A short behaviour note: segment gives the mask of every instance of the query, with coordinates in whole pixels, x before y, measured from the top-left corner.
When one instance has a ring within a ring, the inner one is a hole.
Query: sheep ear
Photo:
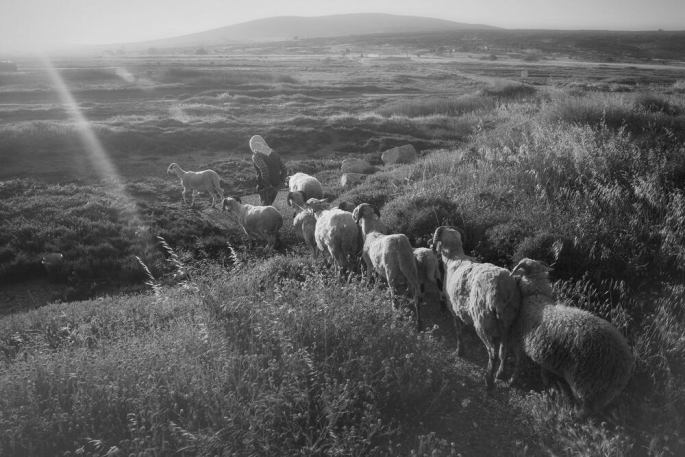
[[[236,197],[233,197],[237,202],[242,204],[242,201],[240,197],[238,196],[234,196]]]
[[[555,270],[546,263],[547,262],[542,261],[538,261],[538,262],[543,268],[546,272],[550,272]]]
[[[289,207],[291,207],[293,206],[292,201],[293,203],[293,197],[292,192],[289,192],[287,196],[287,203]],[[306,202],[306,198],[304,201]]]
[[[514,276],[517,272],[521,271],[522,274],[525,274],[527,271],[526,260],[528,260],[524,258],[519,261],[517,265],[513,268],[510,274],[510,275]]]
[[[432,241],[432,248],[434,252],[436,252],[439,241],[442,235],[442,233],[446,227],[442,226],[440,226],[435,230],[434,235]]]
[[[356,207],[355,207],[352,213],[353,218],[356,224],[357,223],[359,222],[359,206],[358,206]]]

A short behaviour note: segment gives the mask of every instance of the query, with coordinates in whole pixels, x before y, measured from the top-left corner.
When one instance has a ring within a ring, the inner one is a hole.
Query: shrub
[[[431,238],[436,228],[442,225],[457,225],[462,226],[463,222],[458,205],[453,201],[443,197],[435,196],[420,196],[404,195],[389,202],[381,210],[382,219],[393,233],[403,233],[409,238],[413,245],[425,245]]]

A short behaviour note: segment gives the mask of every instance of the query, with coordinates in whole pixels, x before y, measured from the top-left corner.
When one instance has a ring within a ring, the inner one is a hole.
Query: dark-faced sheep
[[[520,261],[511,274],[517,278],[522,297],[521,309],[512,328],[512,347],[516,356],[516,364],[511,383],[517,382],[523,359],[527,356],[540,366],[543,380],[548,385],[547,372],[552,373],[562,378],[568,385],[573,395],[579,404],[583,415],[599,412],[618,396],[628,383],[634,364],[634,359],[625,337],[609,322],[584,310],[555,303],[547,272],[553,270],[544,263],[526,258]]]

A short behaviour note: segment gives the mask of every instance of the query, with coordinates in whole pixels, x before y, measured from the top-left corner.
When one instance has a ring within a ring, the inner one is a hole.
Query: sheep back
[[[374,268],[384,279],[390,280],[392,275],[401,272],[403,275],[396,275],[396,283],[411,287],[413,293],[417,294],[419,291],[413,289],[418,289],[418,273],[416,263],[413,254],[413,249],[406,235],[401,234],[389,235],[384,235],[379,232],[373,232],[368,234],[364,247],[364,254],[369,257]]]
[[[239,220],[244,227],[251,232],[262,236],[265,234],[275,234],[280,230],[283,224],[283,218],[279,211],[274,206],[255,206],[245,204],[239,215]]]
[[[310,198],[323,199],[323,187],[316,177],[299,172],[291,176],[289,180],[289,188],[290,192],[303,192],[305,197],[304,202]]]
[[[469,260],[461,260],[456,266],[448,269],[446,281],[447,293],[454,312],[464,323],[474,325],[479,333],[483,331],[494,338],[502,337],[504,332],[508,332],[518,313],[521,299],[519,290],[514,279],[506,269],[490,264],[473,262]]]
[[[539,295],[524,298],[520,312],[512,328],[512,346],[516,352],[522,351],[544,369],[563,378],[569,385],[574,395],[582,406],[593,412],[600,411],[618,396],[628,383],[633,368],[634,360],[629,346],[624,336],[609,322],[584,310],[554,303],[549,297]]]
[[[359,230],[351,214],[345,211],[336,209],[322,211],[316,223],[315,233],[315,237],[318,248],[323,251],[328,250],[334,258],[345,259],[343,267],[350,267],[358,246],[358,236]]]

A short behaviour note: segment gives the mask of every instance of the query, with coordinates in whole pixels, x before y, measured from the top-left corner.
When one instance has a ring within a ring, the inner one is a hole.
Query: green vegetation
[[[593,92],[591,78],[571,87],[482,82],[479,69],[454,84],[437,68],[434,80],[446,85],[443,92],[410,86],[411,98],[386,96],[395,82],[432,81],[425,68],[383,66],[388,74],[345,60],[307,65],[307,72],[297,73],[182,66],[131,70],[134,78],[152,80],[167,99],[141,100],[118,113],[100,100],[80,102],[88,122],[79,124],[64,109],[3,107],[0,153],[9,169],[33,176],[0,181],[0,282],[47,277],[38,260],[47,252],[62,252],[66,259],[63,272],[49,279],[64,287],[53,305],[0,318],[0,453],[10,455],[169,455],[411,455],[481,455],[485,448],[515,455],[679,455],[685,453],[685,318],[683,314],[685,259],[685,112],[677,81],[649,89],[626,84],[630,93]],[[524,256],[542,259],[554,266],[554,287],[559,301],[586,309],[612,322],[628,339],[637,361],[629,387],[605,415],[579,421],[564,399],[543,389],[533,366],[522,391],[498,384],[494,399],[482,396],[482,347],[474,341],[466,361],[455,358],[449,318],[427,306],[428,331],[416,336],[409,320],[392,311],[384,290],[355,281],[341,285],[320,261],[309,258],[290,229],[291,211],[280,197],[275,204],[285,217],[279,253],[272,257],[244,248],[245,237],[235,222],[199,197],[195,209],[182,204],[178,180],[163,173],[173,160],[188,169],[215,168],[225,190],[254,204],[254,177],[246,140],[259,132],[284,156],[290,169],[318,176],[329,199],[377,205],[390,231],[406,233],[416,245],[426,245],[436,226],[457,224],[466,230],[465,250],[476,258],[509,268]],[[38,178],[66,158],[83,163],[81,134],[90,127],[116,164],[125,170],[121,187],[81,171],[76,182],[47,183]],[[338,171],[343,154],[364,157],[379,166],[383,149],[411,142],[422,155],[414,165],[386,166],[353,189],[341,190]],[[95,91],[97,84],[132,90],[118,71],[89,68],[61,72],[69,84]],[[345,71],[351,80],[330,82],[330,73]],[[24,169],[23,156],[40,158]]]

